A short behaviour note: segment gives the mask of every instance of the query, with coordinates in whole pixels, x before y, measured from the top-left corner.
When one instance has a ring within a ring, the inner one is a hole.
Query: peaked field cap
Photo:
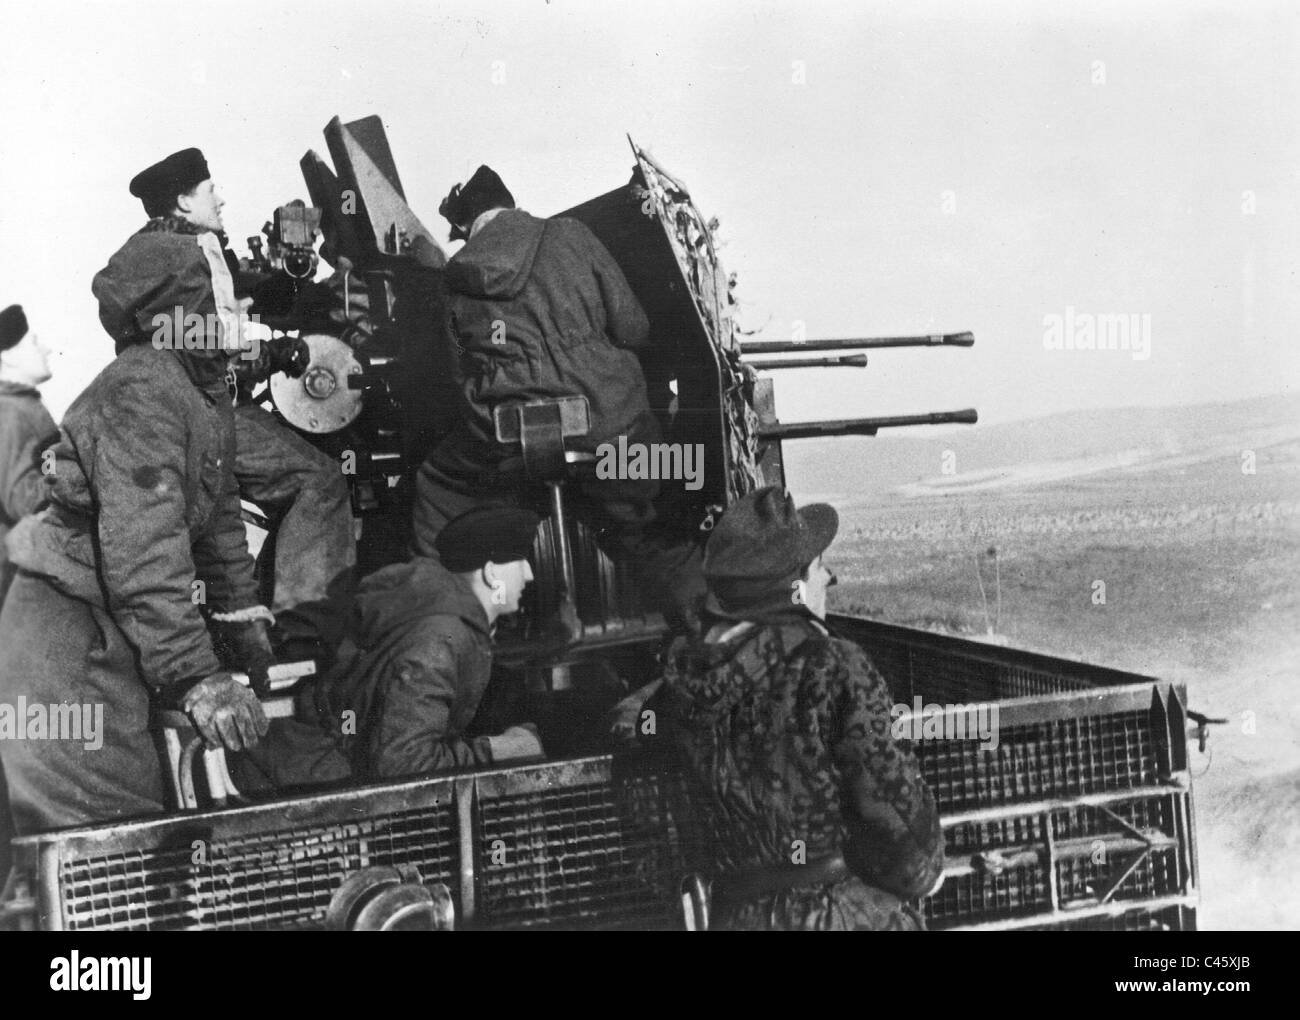
[[[147,202],[154,199],[166,200],[190,191],[211,176],[206,160],[199,148],[187,148],[174,153],[137,174],[129,184],[130,194]]]
[[[449,522],[436,537],[435,546],[444,567],[454,573],[476,570],[488,562],[500,564],[526,559],[532,550],[541,518],[534,512],[519,508],[481,507],[470,511]]]
[[[22,305],[14,304],[3,309],[0,313],[0,351],[6,351],[18,344],[28,332],[29,326]]]
[[[748,493],[726,510],[710,536],[705,549],[703,569],[706,580],[721,593],[730,585],[738,583],[748,586],[765,582],[781,583],[798,576],[830,545],[838,529],[838,513],[828,504],[812,504],[797,510],[793,498],[781,487],[769,486]]]
[[[467,225],[484,212],[496,207],[515,208],[514,198],[498,174],[486,165],[481,165],[464,185],[455,184],[439,206],[439,214],[454,225]]]

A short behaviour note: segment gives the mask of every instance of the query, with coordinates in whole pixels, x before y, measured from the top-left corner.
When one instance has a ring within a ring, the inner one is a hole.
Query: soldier
[[[0,700],[103,708],[97,741],[61,739],[0,741],[16,828],[20,833],[152,814],[163,810],[163,775],[149,723],[157,705],[184,710],[210,746],[238,750],[258,742],[268,724],[254,692],[234,680],[228,669],[242,669],[264,681],[272,655],[266,629],[272,615],[257,600],[234,475],[234,422],[226,381],[229,359],[239,351],[239,334],[218,321],[212,286],[224,262],[213,231],[220,227],[220,203],[201,152],[190,148],[146,170],[132,182],[132,192],[145,195],[156,216],[130,238],[93,280],[102,321],[118,341],[119,354],[69,407],[54,454],[47,508],[22,520],[8,536],[9,555],[19,571],[0,615]],[[176,311],[196,316],[197,327],[177,332]],[[208,627],[221,638],[221,658]]]
[[[482,165],[464,186],[454,187],[439,209],[452,225],[451,237],[468,241],[448,263],[445,274],[453,337],[461,353],[463,411],[458,425],[431,453],[418,472],[413,520],[415,552],[435,557],[437,534],[449,519],[475,506],[516,504],[524,479],[501,471],[504,460],[517,457],[519,450],[496,443],[493,414],[499,404],[574,396],[586,397],[590,413],[590,433],[575,442],[575,450],[594,454],[599,445],[625,437],[629,444],[659,442],[660,426],[649,404],[644,375],[634,350],[647,342],[650,324],[615,260],[586,226],[568,217],[544,220],[515,208],[514,198],[496,173]],[[704,595],[695,545],[671,535],[656,516],[657,479],[590,480],[570,489],[575,511],[638,563],[646,580],[666,609],[689,617],[691,600]]]
[[[13,575],[5,554],[4,539],[11,527],[25,515],[34,511],[44,499],[45,487],[41,466],[41,452],[58,439],[58,429],[42,402],[37,388],[51,377],[47,350],[35,333],[29,331],[27,319],[21,305],[12,305],[0,312],[0,605]]]
[[[528,510],[487,507],[474,509],[447,524],[437,536],[438,561],[422,556],[377,571],[362,582],[356,602],[356,633],[343,645],[334,674],[320,687],[319,714],[323,726],[344,735],[355,776],[363,780],[391,779],[507,760],[540,758],[543,750],[534,729],[515,725],[497,736],[465,736],[487,690],[492,666],[492,637],[498,617],[518,610],[520,597],[533,576],[527,557],[534,544],[539,518]]]
[[[276,420],[268,411],[248,399],[240,399],[235,408],[236,451],[234,469],[241,496],[263,510],[271,520],[273,552],[271,607],[277,621],[272,636],[282,660],[315,659],[323,670],[329,662],[350,601],[356,556],[349,489],[339,464]],[[240,329],[251,299],[239,299],[229,265],[233,257],[223,249],[222,201],[215,193],[211,209],[197,209],[179,201],[175,179],[161,169],[186,154],[178,153],[140,174],[131,183],[131,193],[140,199],[156,230],[200,236],[209,232],[222,258],[201,266],[205,279],[194,278],[184,293],[186,301],[176,312],[177,334],[186,315],[215,313]],[[124,278],[111,275],[101,281],[101,322],[122,348],[135,324],[123,318],[132,311],[126,304],[137,294],[141,272],[163,274],[173,267],[131,266]]]
[[[38,507],[44,498],[44,477],[40,470],[40,453],[58,438],[58,429],[42,403],[37,387],[50,378],[48,351],[30,330],[22,306],[12,305],[0,312],[0,607],[13,575],[5,551],[5,538],[11,526]],[[0,894],[4,890],[10,864],[10,842],[12,826],[2,764],[0,762]]]
[[[942,880],[943,848],[938,816],[913,754],[890,736],[890,695],[883,679],[859,646],[831,637],[824,626],[826,589],[835,579],[821,560],[838,527],[834,509],[820,503],[796,512],[793,500],[777,487],[753,491],[730,507],[710,536],[703,565],[709,589],[702,640],[678,639],[669,650],[662,688],[646,703],[655,733],[640,739],[666,754],[687,780],[691,820],[687,840],[694,865],[713,878],[713,927],[728,929],[918,929],[923,918],[907,901],[933,892]]]

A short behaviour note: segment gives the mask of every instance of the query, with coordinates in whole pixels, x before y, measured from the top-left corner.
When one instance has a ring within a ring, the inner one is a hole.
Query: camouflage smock
[[[669,756],[681,771],[688,794],[683,830],[689,864],[709,877],[747,866],[798,863],[841,852],[853,875],[837,882],[788,889],[739,904],[716,903],[711,927],[751,929],[910,929],[924,927],[919,912],[906,902],[929,893],[943,869],[943,845],[936,807],[911,751],[890,736],[891,697],[884,680],[860,647],[832,637],[810,616],[791,616],[778,622],[741,624],[714,643],[680,639],[668,650],[664,685],[645,707],[655,710],[655,736],[641,739]]]

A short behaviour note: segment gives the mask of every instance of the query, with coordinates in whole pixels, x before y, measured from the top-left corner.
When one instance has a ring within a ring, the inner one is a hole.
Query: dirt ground
[[[1201,929],[1300,929],[1300,675],[1300,471],[1295,458],[1280,455],[1262,475],[1243,477],[1234,458],[1135,472],[1119,471],[1020,489],[899,500],[871,506],[841,506],[841,535],[827,556],[841,583],[832,592],[831,609],[954,633],[1002,635],[1011,644],[1187,683],[1190,708],[1229,721],[1213,729],[1206,755],[1190,747],[1202,890]]]

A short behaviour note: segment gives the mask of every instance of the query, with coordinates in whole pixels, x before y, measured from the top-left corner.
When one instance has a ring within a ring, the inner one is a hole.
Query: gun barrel
[[[978,420],[977,409],[971,408],[948,412],[933,412],[918,414],[794,423],[771,423],[760,426],[759,439],[778,440],[849,435],[875,435],[879,429],[917,425],[962,424],[975,424]]]
[[[742,354],[761,354],[795,352],[811,352],[906,347],[921,347],[944,346],[971,347],[974,343],[973,332],[965,331],[959,333],[867,338],[823,339],[803,341],[762,341],[742,342],[741,347]]]
[[[866,354],[859,354],[837,357],[748,360],[744,363],[757,370],[769,370],[795,368],[830,367],[854,367],[863,368],[867,367],[868,361]]]

